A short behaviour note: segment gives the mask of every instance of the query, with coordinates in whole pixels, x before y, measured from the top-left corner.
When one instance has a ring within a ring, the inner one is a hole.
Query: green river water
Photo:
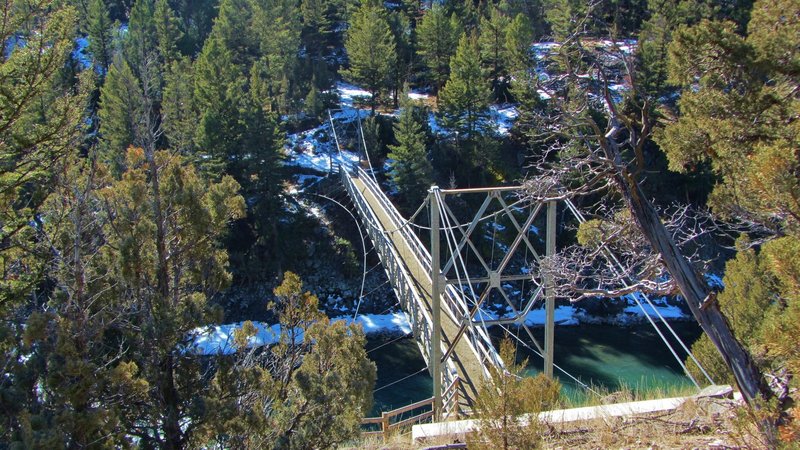
[[[633,390],[643,392],[657,390],[667,393],[691,386],[691,382],[683,373],[679,365],[650,325],[619,327],[600,325],[582,325],[555,328],[555,363],[584,383],[613,391],[624,385]],[[427,371],[415,341],[409,338],[386,344],[388,340],[369,339],[367,346],[370,358],[376,363],[378,371],[373,416],[431,396],[432,381]],[[556,369],[556,374],[562,382],[564,395],[577,402],[587,395],[585,390]],[[700,335],[700,329],[694,322],[681,322],[671,324],[678,335],[689,345]],[[518,359],[528,358],[527,373],[533,375],[542,370],[542,359],[519,344],[518,349]],[[491,335],[500,340],[504,331],[493,327]],[[533,333],[543,343],[543,329],[535,329]]]

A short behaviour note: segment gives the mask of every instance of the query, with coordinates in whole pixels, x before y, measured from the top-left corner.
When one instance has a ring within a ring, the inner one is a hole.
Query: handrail
[[[356,193],[357,189],[346,173],[343,172],[344,185],[357,207],[359,213],[367,226],[367,232],[375,245],[378,255],[390,274],[390,278],[394,278],[397,285],[393,285],[400,300],[407,302],[406,309],[412,313],[413,325],[418,332],[420,328],[425,342],[430,342],[430,335],[433,324],[432,318],[425,309],[418,306],[422,304],[420,294],[418,293],[410,275],[399,262],[401,260],[396,250],[387,237],[380,233],[379,221],[372,210],[366,203],[362,195]],[[421,349],[425,362],[429,364],[429,350],[423,345]],[[421,324],[418,316],[422,316]],[[411,296],[411,302],[406,300]]]
[[[382,412],[380,417],[374,417],[362,418],[361,425],[372,425],[381,424],[381,430],[377,431],[361,431],[365,435],[382,435],[386,439],[391,430],[399,428],[425,420],[434,417],[435,413],[433,409],[434,396],[390,411]],[[454,380],[444,390],[443,397],[448,397],[453,403],[445,402],[445,410],[450,410],[457,421],[459,414],[458,394],[461,380],[457,375]],[[431,407],[430,411],[422,412],[396,422],[392,422],[392,419],[404,413],[425,407]]]
[[[362,168],[358,167],[356,173],[373,196],[379,203],[391,221],[393,226],[401,232],[406,242],[412,250],[412,254],[417,261],[425,269],[425,276],[430,281],[430,275],[431,259],[427,250],[416,235],[412,233],[407,229],[402,227],[402,217],[371,176],[365,172]],[[367,209],[374,222],[370,228],[378,229],[381,241],[388,240],[386,234],[380,226],[376,225],[378,221],[373,211],[366,205],[361,205],[363,199],[358,195],[359,206]],[[443,378],[446,383],[452,382],[457,371],[455,364],[451,359],[445,362],[448,369],[444,371]],[[348,178],[344,181],[351,196],[357,190],[351,185],[352,181]],[[425,348],[423,354],[427,363],[429,363],[429,349]],[[433,326],[432,321],[423,308],[429,327]],[[421,298],[414,288],[415,302]],[[482,361],[475,349],[472,349],[479,361]],[[483,366],[484,375],[488,374],[488,370]],[[393,248],[394,258],[399,258]],[[403,269],[403,275],[408,275]],[[391,265],[397,261],[390,261]],[[447,351],[443,348],[443,354]],[[424,255],[428,255],[426,260]],[[427,342],[431,342],[428,337]]]
[[[369,187],[392,221],[394,226],[399,229],[408,243],[420,265],[426,269],[426,278],[432,282],[430,277],[432,257],[417,235],[412,232],[406,227],[402,227],[403,220],[396,208],[388,199],[372,177],[359,167],[357,171],[359,176],[363,178],[365,185]],[[504,363],[491,342],[490,338],[484,329],[479,327],[477,329],[470,324],[469,328],[465,331],[468,337],[467,341],[478,360],[482,362],[483,375],[489,378],[490,374],[485,365],[486,360],[499,367],[504,367]],[[458,324],[463,318],[465,314],[460,314],[455,309],[457,305],[464,311],[469,311],[466,302],[453,286],[448,285],[443,293],[446,300],[444,303],[446,311],[453,321]]]
[[[393,233],[398,232],[411,250],[412,256],[422,268],[427,281],[432,283],[431,276],[432,257],[417,235],[411,231],[400,214],[374,179],[360,167],[355,167],[353,171],[382,208],[395,230],[386,232],[376,214],[350,178],[349,174],[342,172],[343,182],[359,213],[367,226],[367,233],[375,244],[377,252],[386,269],[398,297],[412,317],[412,324],[415,336],[421,336],[423,343],[430,343],[433,322],[426,308],[421,307],[421,295],[417,290],[414,282],[399,258],[398,250],[388,237]],[[465,330],[464,337],[470,349],[480,363],[483,376],[489,378],[490,374],[487,365],[491,364],[501,368],[505,366],[485,330],[481,327],[476,327],[470,322]],[[447,285],[442,293],[444,310],[454,323],[461,324],[470,311],[465,299],[453,286]],[[442,371],[444,384],[451,384],[458,379],[456,365],[452,358],[447,358],[444,362],[446,369]],[[426,363],[430,364],[430,345],[419,345]],[[449,353],[442,343],[444,356]]]
[[[368,425],[380,424],[382,428],[378,431],[361,431],[365,435],[382,435],[385,441],[387,440],[389,433],[393,430],[431,418],[436,414],[433,410],[434,397],[416,402],[406,406],[389,411],[382,412],[380,417],[361,418],[361,426]],[[430,407],[429,411],[422,412],[396,422],[392,422],[392,419],[404,413],[425,407]]]

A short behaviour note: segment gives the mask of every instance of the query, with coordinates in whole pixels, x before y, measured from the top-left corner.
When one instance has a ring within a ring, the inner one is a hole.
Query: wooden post
[[[432,186],[429,192],[429,197],[431,212],[431,278],[432,284],[431,315],[432,319],[431,346],[429,354],[431,374],[433,381],[433,408],[435,421],[441,417],[442,404],[441,343],[441,328],[440,265],[440,213],[436,195],[439,191],[438,186]]]
[[[381,427],[384,444],[388,441],[389,427],[389,414],[386,412],[382,412],[381,415]]]
[[[555,296],[552,276],[548,275],[545,281],[546,313],[545,323],[544,362],[544,373],[549,378],[553,379],[554,351],[554,316]],[[550,257],[555,254],[556,212],[556,201],[549,201],[547,207],[546,240],[546,256]]]

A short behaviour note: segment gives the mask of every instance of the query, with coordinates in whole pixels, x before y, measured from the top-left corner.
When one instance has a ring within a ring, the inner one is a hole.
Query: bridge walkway
[[[365,181],[363,176],[356,176],[345,174],[345,184],[349,181],[358,195],[365,203],[380,226],[381,233],[387,236],[419,295],[419,299],[425,311],[424,316],[429,318],[431,314],[432,284],[430,274],[430,256],[419,251],[418,246],[409,241],[408,234],[397,229],[397,220],[393,220],[392,215],[385,205],[388,200],[379,198],[379,194],[367,184],[372,180]],[[471,347],[468,339],[459,339],[452,353],[450,371],[454,367],[460,380],[459,399],[461,403],[461,409],[471,409],[482,380],[486,371],[475,350]],[[458,332],[459,326],[453,319],[442,300],[441,327],[444,354]],[[429,352],[430,340],[426,333],[416,336],[426,361]],[[414,305],[408,305],[408,309],[413,309]],[[412,316],[412,322],[418,321]],[[359,211],[362,215],[367,211]],[[445,379],[445,386],[449,382]],[[420,325],[415,323],[415,328]],[[401,304],[405,300],[401,298]]]

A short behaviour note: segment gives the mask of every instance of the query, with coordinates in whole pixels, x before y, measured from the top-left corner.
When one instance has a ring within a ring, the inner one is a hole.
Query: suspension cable
[[[694,355],[658,310],[645,293],[640,293],[657,316],[670,332],[679,344],[701,371],[710,384],[714,384],[713,380]],[[691,374],[683,361],[676,353],[666,338],[657,326],[650,315],[645,309],[637,295],[629,294],[628,297],[632,298],[643,312],[645,316],[664,342],[679,364],[696,387],[700,388],[699,384]],[[622,264],[609,249],[604,248],[603,253],[613,263],[611,267],[614,272],[618,277],[622,278]],[[570,210],[580,223],[586,222],[585,218],[570,199],[566,199],[565,202]],[[623,284],[627,285],[627,283],[623,281]]]
[[[373,394],[379,391],[392,386],[396,384],[406,380],[423,372],[429,369],[427,367],[423,367],[423,368],[417,371],[398,380],[389,383],[373,390]]]
[[[365,283],[367,272],[367,263],[366,240],[360,223],[351,211],[340,202],[324,195],[313,193],[304,193],[304,194],[317,196],[330,201],[339,206],[347,212],[356,224],[361,238],[363,260],[362,265],[362,276],[360,292],[358,301],[354,316],[354,321],[357,316],[364,296]]]

